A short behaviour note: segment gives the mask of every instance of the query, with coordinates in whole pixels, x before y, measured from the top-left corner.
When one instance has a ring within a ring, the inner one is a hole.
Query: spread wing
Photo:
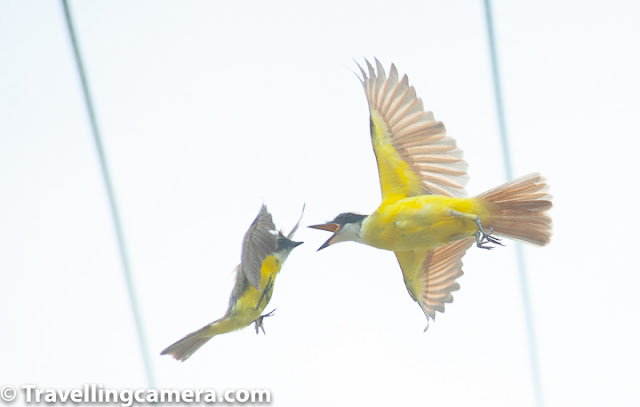
[[[305,208],[306,208],[306,204],[303,204],[303,206],[299,220],[286,237],[289,239],[292,239],[299,226],[301,221],[304,214]]]
[[[266,206],[263,205],[258,215],[249,228],[244,237],[241,259],[241,270],[248,280],[256,289],[260,289],[261,270],[262,264],[265,258],[276,251],[277,245],[277,237],[271,215],[267,210]]]
[[[459,285],[455,280],[463,274],[462,267],[462,258],[467,250],[473,243],[474,239],[463,239],[432,250],[421,250],[396,252],[396,256],[401,267],[407,289],[414,300],[418,302],[428,319],[435,320],[436,311],[444,312],[444,305],[453,301],[452,292],[459,289]]]
[[[406,74],[400,81],[395,65],[391,66],[388,79],[380,62],[376,59],[377,74],[370,63],[366,61],[368,73],[358,65],[363,76],[361,80],[364,87],[370,110],[370,121],[372,142],[378,165],[383,200],[395,200],[410,196],[426,194],[436,194],[450,196],[464,196],[465,192],[467,163],[462,159],[462,151],[456,147],[455,140],[447,136],[443,123],[435,120],[432,112],[425,112],[421,99],[417,97],[414,87],[409,85]]]

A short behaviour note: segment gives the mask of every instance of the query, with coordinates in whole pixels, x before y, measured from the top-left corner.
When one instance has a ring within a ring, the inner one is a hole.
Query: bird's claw
[[[479,229],[479,230],[474,233],[476,240],[477,247],[484,249],[491,250],[496,246],[490,246],[490,244],[496,244],[494,245],[504,246],[499,238],[491,236],[495,228],[491,227],[488,232],[487,232],[482,225],[479,218],[475,219]]]
[[[273,309],[273,310],[266,314],[262,315],[257,319],[254,322],[255,326],[256,334],[259,334],[259,331],[262,330],[263,334],[267,335],[264,329],[263,322],[264,318],[269,317],[273,315],[276,309]]]

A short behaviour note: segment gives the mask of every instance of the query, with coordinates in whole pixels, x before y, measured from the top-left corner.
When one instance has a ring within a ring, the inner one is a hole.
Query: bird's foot
[[[262,300],[266,298],[267,304],[265,304],[265,308],[268,303],[270,299],[270,295],[269,293],[273,287],[272,276],[270,275],[267,283],[259,299],[258,303],[255,308],[255,310],[259,310]]]
[[[259,334],[259,331],[262,330],[263,334],[267,335],[264,329],[263,322],[264,318],[269,317],[273,315],[276,309],[273,309],[273,310],[266,314],[262,315],[257,319],[254,322],[255,326],[256,334]]]
[[[496,246],[490,246],[490,244],[496,244],[494,245],[504,246],[499,238],[490,235],[494,232],[494,227],[490,227],[488,233],[484,228],[478,216],[475,220],[479,230],[474,233],[476,240],[477,247],[484,249],[491,250]]]

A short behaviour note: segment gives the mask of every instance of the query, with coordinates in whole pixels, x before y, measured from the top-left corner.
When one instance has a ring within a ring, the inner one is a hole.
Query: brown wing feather
[[[467,164],[462,158],[462,151],[456,147],[455,140],[447,136],[443,122],[435,121],[432,112],[425,112],[421,99],[417,97],[414,87],[410,86],[406,75],[399,81],[396,66],[391,66],[388,79],[380,62],[375,59],[376,69],[366,60],[367,71],[359,66],[362,76],[362,81],[369,104],[372,120],[372,140],[379,166],[383,199],[388,195],[395,194],[410,196],[421,194],[436,194],[450,196],[465,196],[464,188],[468,179],[466,174]],[[397,174],[403,174],[400,178]]]
[[[458,290],[461,286],[454,280],[463,275],[462,266],[462,258],[467,250],[473,243],[473,239],[464,239],[450,244],[446,246],[435,249],[428,252],[423,264],[422,289],[421,295],[418,301],[426,315],[435,320],[435,311],[444,312],[444,305],[453,301],[452,292]]]
[[[271,214],[267,210],[266,206],[263,205],[258,215],[246,233],[243,242],[243,246],[241,258],[241,270],[248,280],[256,289],[260,289],[261,270],[262,264],[265,258],[276,251],[277,245],[277,237],[275,233],[275,226],[273,223]]]
[[[406,286],[413,299],[418,302],[428,319],[435,320],[436,311],[443,312],[445,304],[453,301],[452,292],[459,289],[459,285],[455,280],[463,274],[462,267],[462,258],[467,250],[473,243],[473,239],[464,239],[433,250],[421,251],[395,252],[403,272]]]

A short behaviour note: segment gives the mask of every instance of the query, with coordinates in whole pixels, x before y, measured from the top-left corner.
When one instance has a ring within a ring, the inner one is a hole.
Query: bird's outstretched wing
[[[249,228],[244,237],[241,259],[241,270],[248,280],[256,289],[260,290],[261,270],[262,264],[265,258],[276,251],[277,245],[277,237],[271,215],[267,210],[266,206],[263,205],[258,215]]]
[[[298,220],[298,221],[286,237],[289,239],[292,239],[299,226],[301,221],[304,214],[305,208],[306,208],[306,204],[303,204],[303,206],[300,217]]]
[[[462,267],[462,258],[467,250],[473,243],[474,239],[463,239],[439,248],[429,250],[399,251],[395,253],[403,273],[406,286],[413,299],[418,302],[428,319],[435,320],[436,311],[444,312],[444,305],[453,301],[452,292],[459,289],[459,285],[455,280],[463,274]]]
[[[377,58],[375,61],[377,72],[367,60],[367,72],[359,66],[362,76],[361,81],[364,87],[370,110],[370,121],[372,142],[378,165],[383,201],[395,200],[410,196],[426,194],[436,194],[450,196],[464,196],[465,192],[467,163],[462,159],[462,151],[456,147],[455,140],[447,136],[443,122],[435,121],[432,112],[425,112],[421,99],[417,97],[414,87],[410,86],[406,75],[399,81],[396,65],[392,65],[388,77]]]

